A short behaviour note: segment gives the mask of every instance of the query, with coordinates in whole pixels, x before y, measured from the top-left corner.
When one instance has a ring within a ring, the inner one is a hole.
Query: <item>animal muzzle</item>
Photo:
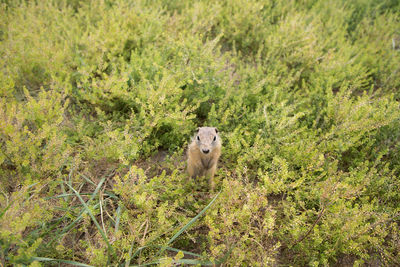
[[[208,149],[202,149],[202,152],[205,154],[207,154],[211,151]]]

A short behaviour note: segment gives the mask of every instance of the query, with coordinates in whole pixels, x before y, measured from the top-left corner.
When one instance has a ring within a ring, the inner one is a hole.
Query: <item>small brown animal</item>
[[[212,190],[214,188],[214,183],[213,178],[217,167],[217,163],[221,153],[221,140],[218,134],[218,130],[213,127],[199,127],[196,135],[189,146],[187,154],[188,154],[188,172],[191,177],[205,176],[209,178],[209,182]]]

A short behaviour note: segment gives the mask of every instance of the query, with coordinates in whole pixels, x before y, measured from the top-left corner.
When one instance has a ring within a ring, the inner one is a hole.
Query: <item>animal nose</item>
[[[208,154],[210,150],[208,149],[204,149],[201,151],[205,154]]]

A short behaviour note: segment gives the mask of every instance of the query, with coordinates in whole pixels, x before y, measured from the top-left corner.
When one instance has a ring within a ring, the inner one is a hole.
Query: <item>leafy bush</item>
[[[121,264],[154,265],[312,265],[399,265],[400,176],[400,111],[399,107],[400,5],[398,1],[288,1],[121,1],[76,1],[55,0],[38,2],[22,1],[3,1],[0,5],[0,120],[0,226],[1,264],[88,264],[97,266]],[[185,150],[197,126],[211,125],[220,129],[223,149],[216,177],[217,191],[212,193],[205,178],[190,179],[185,171]]]

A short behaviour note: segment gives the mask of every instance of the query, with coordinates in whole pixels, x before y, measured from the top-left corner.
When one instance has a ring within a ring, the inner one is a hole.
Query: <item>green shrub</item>
[[[0,141],[0,226],[1,264],[88,264],[99,266],[120,264],[255,265],[341,265],[344,261],[354,265],[399,265],[400,137],[399,86],[400,4],[395,0],[322,1],[217,1],[79,1],[54,0],[38,1],[3,1],[0,5]],[[222,155],[216,177],[216,191],[212,193],[205,178],[189,179],[185,171],[185,150],[196,128],[205,125],[218,127],[223,142]]]

